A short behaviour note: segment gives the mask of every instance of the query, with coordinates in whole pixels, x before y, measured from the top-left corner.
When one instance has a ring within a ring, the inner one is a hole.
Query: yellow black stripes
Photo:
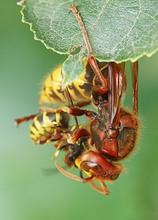
[[[67,102],[67,99],[65,94],[61,87],[62,83],[62,77],[61,73],[62,67],[60,64],[60,66],[56,68],[53,72],[48,75],[44,81],[43,87],[41,93],[40,99],[40,103],[56,103]]]
[[[86,59],[85,62],[85,66],[84,70],[80,76],[66,87],[69,91],[72,101],[79,102],[89,102],[91,101],[91,97],[92,89],[95,84],[100,85],[100,82],[96,77],[93,71],[87,61]],[[58,67],[49,74],[44,81],[43,86],[41,91],[40,102],[41,103],[50,103],[54,104],[59,103],[68,103],[67,95],[65,90],[62,90],[62,79],[63,81],[62,72],[62,65]],[[104,77],[108,76],[107,75],[107,63],[103,62],[100,63],[98,62],[99,67]]]
[[[63,129],[68,129],[69,120],[69,116],[67,113],[63,112],[55,112],[42,111],[44,112],[40,112],[36,117],[34,117],[32,125],[30,127],[30,136],[33,141],[33,142],[37,143],[41,143],[41,144],[46,142],[49,141],[49,142],[55,140],[60,139],[63,132]]]
[[[41,93],[40,99],[40,103],[68,103],[67,96],[64,90],[62,90],[62,65],[58,66],[53,72],[48,75],[44,81]],[[87,60],[86,62],[85,60],[85,68],[84,72],[80,75],[80,77],[68,85],[67,87],[69,91],[71,97],[73,101],[79,102],[84,101],[90,101],[91,97],[92,83],[91,74],[87,74],[86,71]],[[93,76],[95,75],[93,74],[92,74]]]

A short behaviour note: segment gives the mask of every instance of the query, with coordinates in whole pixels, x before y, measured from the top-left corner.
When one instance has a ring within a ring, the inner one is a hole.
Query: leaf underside
[[[73,48],[82,46],[84,49],[85,45],[80,28],[74,16],[69,10],[70,5],[77,5],[87,31],[94,55],[99,61],[110,61],[121,62],[129,60],[134,61],[143,56],[143,55],[152,56],[158,49],[158,0],[98,0],[71,0],[67,1],[63,0],[25,0],[25,4],[22,9],[23,22],[30,24],[30,27],[34,34],[35,39],[42,41],[46,47],[55,51],[61,54],[68,54]]]
[[[63,80],[62,85],[63,89],[66,89],[64,88],[78,78],[81,73],[84,72],[85,68],[85,64],[83,59],[76,56],[71,56],[73,57],[70,57],[63,63],[62,68]]]

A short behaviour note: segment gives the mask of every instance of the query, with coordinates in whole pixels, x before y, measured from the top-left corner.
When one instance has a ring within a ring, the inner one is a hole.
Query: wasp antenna
[[[93,181],[88,182],[90,183],[90,186],[98,192],[103,194],[106,195],[110,194],[110,193],[106,186],[104,182],[101,181],[100,184],[101,184],[101,188],[96,185]]]
[[[51,175],[59,174],[59,170],[55,167],[51,168],[43,168],[42,170],[42,174],[46,176]],[[68,166],[63,166],[63,169],[66,169],[67,167]]]
[[[57,174],[58,172],[59,171],[55,168],[46,168],[42,169],[42,173],[45,177],[46,176],[54,174]]]
[[[102,180],[100,183],[104,194],[106,195],[110,194],[110,193],[105,184]]]
[[[73,180],[81,182],[84,182],[84,179],[81,178],[68,172],[62,168],[60,164],[56,161],[55,160],[55,164],[60,173],[61,173],[65,176]]]

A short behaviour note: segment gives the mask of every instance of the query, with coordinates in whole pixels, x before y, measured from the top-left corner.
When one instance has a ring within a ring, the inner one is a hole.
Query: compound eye
[[[85,162],[82,162],[81,167],[83,171],[84,169],[84,171],[89,173],[93,175],[96,174],[98,174],[102,172],[102,167],[99,165],[95,163],[87,161],[83,161]]]

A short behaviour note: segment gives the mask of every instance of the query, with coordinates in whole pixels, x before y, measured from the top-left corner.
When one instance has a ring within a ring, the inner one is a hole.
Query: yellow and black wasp
[[[94,85],[95,84],[99,84],[99,80],[97,83],[97,79],[94,73],[87,60],[84,61],[85,66],[84,70],[78,78],[67,86],[66,89],[62,90],[62,83],[63,79],[62,72],[62,65],[61,65],[51,72],[44,80],[40,96],[40,103],[47,103],[54,104],[58,103],[61,104],[65,103],[67,104],[69,99],[68,96],[71,96],[72,101],[79,104],[76,104],[80,106],[80,107],[85,105],[91,102],[92,89]],[[107,63],[103,62],[98,63],[101,72],[105,77],[107,74]],[[70,94],[67,94],[67,90],[68,92]]]
[[[43,83],[40,95],[40,103],[53,104],[61,104],[66,103],[66,106],[74,106],[75,102],[75,106],[82,107],[88,104],[92,101],[92,92],[94,84],[100,84],[95,75],[88,62],[85,60],[85,67],[84,72],[80,75],[78,79],[69,84],[63,91],[62,88],[62,65],[54,69],[51,73],[47,75]],[[30,136],[34,143],[43,144],[46,142],[50,142],[58,140],[63,136],[63,133],[67,133],[70,129],[69,121],[70,117],[69,113],[63,112],[61,108],[41,107],[39,113],[24,117],[15,120],[17,125],[22,124],[20,123],[30,120],[34,120],[30,127]],[[107,63],[98,63],[103,75],[106,76],[107,74]],[[76,125],[78,124],[76,116],[75,121]]]
[[[46,142],[52,142],[61,139],[61,136],[62,138],[64,132],[68,131],[69,125],[69,118],[70,118],[68,113],[61,111],[58,109],[49,109],[45,108],[45,109],[39,111],[39,113],[21,118],[15,120],[17,125],[25,121],[31,120],[32,118],[33,122],[30,126],[30,137],[34,143],[43,144]]]

